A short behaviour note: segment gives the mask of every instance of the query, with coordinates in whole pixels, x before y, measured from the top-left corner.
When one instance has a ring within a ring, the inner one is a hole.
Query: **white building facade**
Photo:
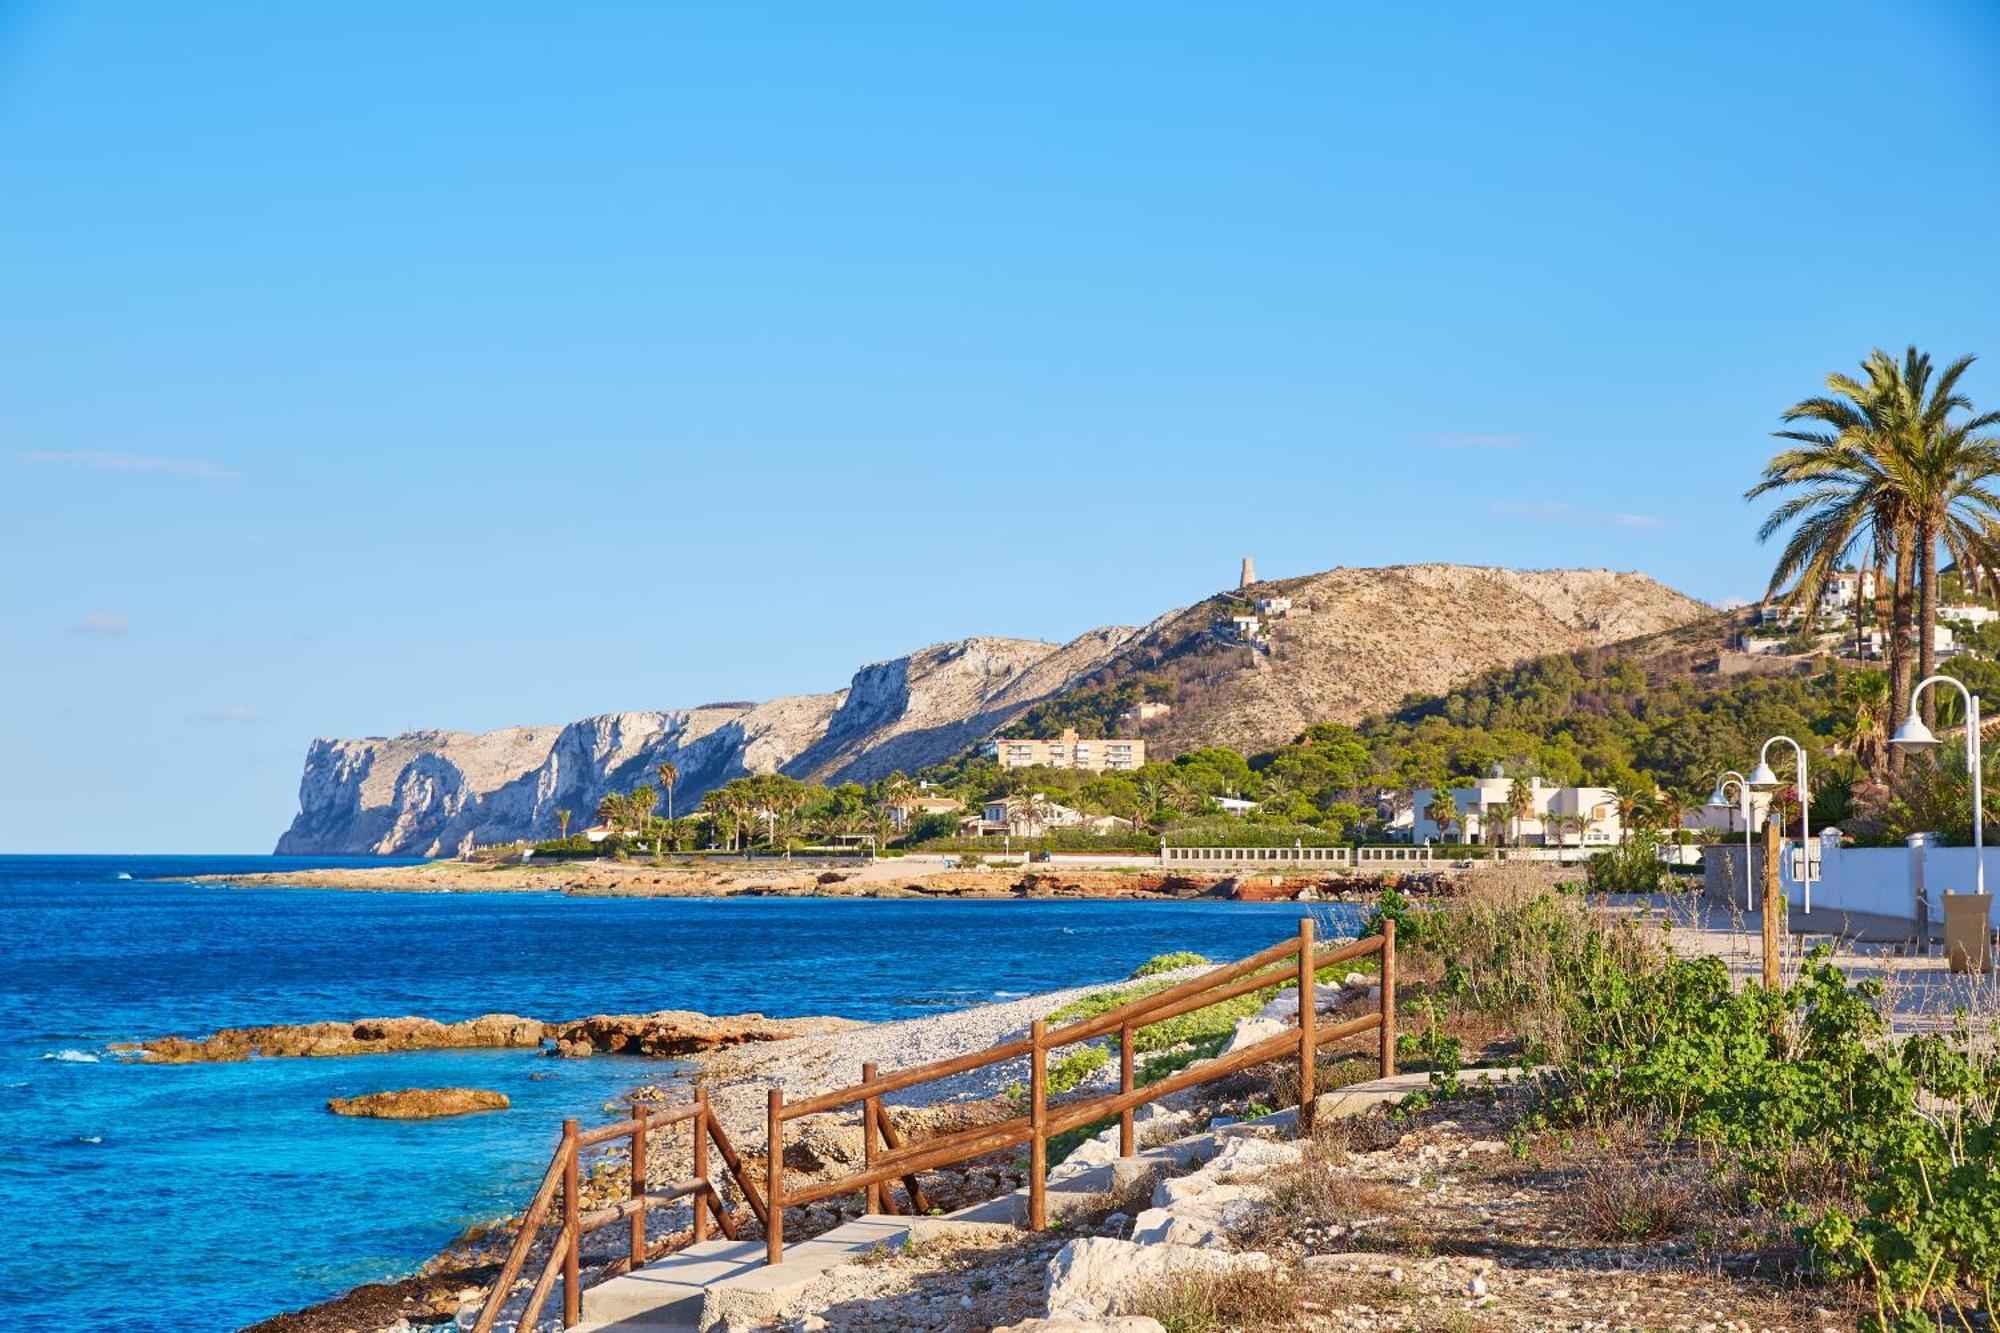
[[[1412,842],[1494,843],[1557,847],[1563,846],[1604,847],[1623,841],[1624,832],[1616,793],[1607,787],[1556,787],[1534,777],[1524,778],[1526,800],[1518,816],[1513,803],[1515,777],[1493,776],[1476,780],[1468,786],[1443,790],[1421,788],[1412,794],[1409,825]],[[1441,822],[1438,816],[1448,808],[1452,817]]]

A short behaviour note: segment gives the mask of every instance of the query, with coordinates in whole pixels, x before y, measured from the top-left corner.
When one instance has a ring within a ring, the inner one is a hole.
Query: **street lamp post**
[[[1709,807],[1727,809],[1730,805],[1726,789],[1732,785],[1737,789],[1739,805],[1744,818],[1746,855],[1744,877],[1745,887],[1744,908],[1747,912],[1751,907],[1751,875],[1754,856],[1752,844],[1752,811],[1750,799],[1751,788],[1741,774],[1732,769],[1721,774],[1716,785],[1707,802]]]
[[[1770,745],[1781,741],[1791,746],[1796,753],[1795,783],[1801,807],[1801,838],[1803,909],[1808,914],[1811,910],[1812,858],[1810,848],[1808,776],[1806,754],[1801,744],[1789,736],[1779,735],[1767,739],[1760,751],[1759,762],[1747,780],[1751,787],[1763,790],[1775,789],[1780,783],[1767,761]]]
[[[1918,711],[1918,699],[1925,689],[1941,682],[1951,684],[1963,697],[1966,704],[1966,762],[1972,789],[1976,892],[1984,895],[1983,836],[1983,820],[1981,700],[1960,681],[1948,675],[1933,675],[1918,683],[1912,690],[1908,717],[1891,740],[1892,744],[1912,749],[1935,749],[1941,742],[1922,721]]]

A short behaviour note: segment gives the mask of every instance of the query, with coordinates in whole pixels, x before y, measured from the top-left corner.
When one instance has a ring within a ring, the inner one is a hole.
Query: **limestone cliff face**
[[[561,808],[588,824],[602,795],[653,780],[656,765],[671,760],[680,772],[674,807],[691,811],[706,792],[746,773],[780,772],[813,781],[865,781],[950,758],[1012,722],[1039,701],[1136,673],[1168,679],[1177,689],[1171,714],[1140,729],[1158,758],[1204,743],[1267,749],[1321,720],[1351,720],[1392,707],[1406,694],[1440,692],[1490,666],[1632,638],[1689,623],[1708,609],[1642,575],[1597,570],[1515,571],[1443,564],[1345,570],[1262,583],[1165,614],[1141,630],[1106,627],[1061,645],[1029,640],[974,637],[861,667],[845,690],[742,705],[608,714],[557,727],[523,727],[478,734],[426,730],[387,738],[314,741],[307,755],[297,818],[278,843],[278,853],[444,855],[477,844],[556,835]],[[1227,629],[1248,598],[1290,597],[1290,614],[1267,620],[1261,642],[1247,646]]]
[[[434,731],[359,740],[316,740],[308,751],[297,819],[276,846],[280,854],[438,855],[514,838],[555,836],[559,809],[574,811],[577,828],[588,823],[602,795],[652,781],[659,763],[672,762],[680,773],[673,800],[677,811],[693,809],[706,792],[747,773],[781,772],[818,781],[866,780],[949,758],[1099,662],[1131,631],[1107,628],[1065,645],[995,638],[963,640],[863,667],[844,691],[680,711],[618,713],[583,719],[563,727],[519,728],[480,734]]]

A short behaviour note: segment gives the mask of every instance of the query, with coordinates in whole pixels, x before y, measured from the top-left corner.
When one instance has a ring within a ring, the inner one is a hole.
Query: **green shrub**
[[[604,845],[593,842],[582,834],[573,834],[566,838],[535,843],[533,849],[535,856],[539,858],[564,858],[595,857],[603,854],[606,849]]]
[[[1073,1090],[1110,1062],[1110,1051],[1100,1045],[1083,1045],[1072,1049],[1048,1065],[1045,1076],[1045,1087],[1048,1094],[1057,1095]]]
[[[1587,864],[1588,890],[1595,893],[1657,893],[1672,887],[1671,868],[1659,856],[1660,844],[1658,835],[1649,832],[1638,835],[1612,849],[1595,853]]]
[[[1201,954],[1189,951],[1174,951],[1154,956],[1142,964],[1131,973],[1131,978],[1136,980],[1188,967],[1212,965],[1212,960]]]

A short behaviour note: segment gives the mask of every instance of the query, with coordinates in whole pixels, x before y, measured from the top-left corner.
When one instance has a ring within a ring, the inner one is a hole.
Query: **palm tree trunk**
[[[1920,583],[1919,593],[1920,603],[1917,632],[1918,662],[1918,680],[1927,679],[1934,673],[1936,664],[1937,582],[1936,560],[1937,534],[1934,525],[1927,520],[1918,526]],[[1927,727],[1934,719],[1934,704],[1932,695],[1927,691],[1920,703],[1922,716]]]
[[[1912,634],[1911,596],[1913,552],[1910,548],[1908,529],[1899,529],[1896,540],[1891,608],[1892,626],[1889,648],[1890,697],[1889,706],[1889,727],[1892,736],[1904,721],[1911,682]],[[1891,746],[1889,756],[1889,768],[1892,776],[1899,770],[1901,757],[1897,747]]]
[[[1864,608],[1866,604],[1865,590],[1870,587],[1869,568],[1868,562],[1863,559],[1855,587],[1856,660],[1865,662],[1864,639]]]

